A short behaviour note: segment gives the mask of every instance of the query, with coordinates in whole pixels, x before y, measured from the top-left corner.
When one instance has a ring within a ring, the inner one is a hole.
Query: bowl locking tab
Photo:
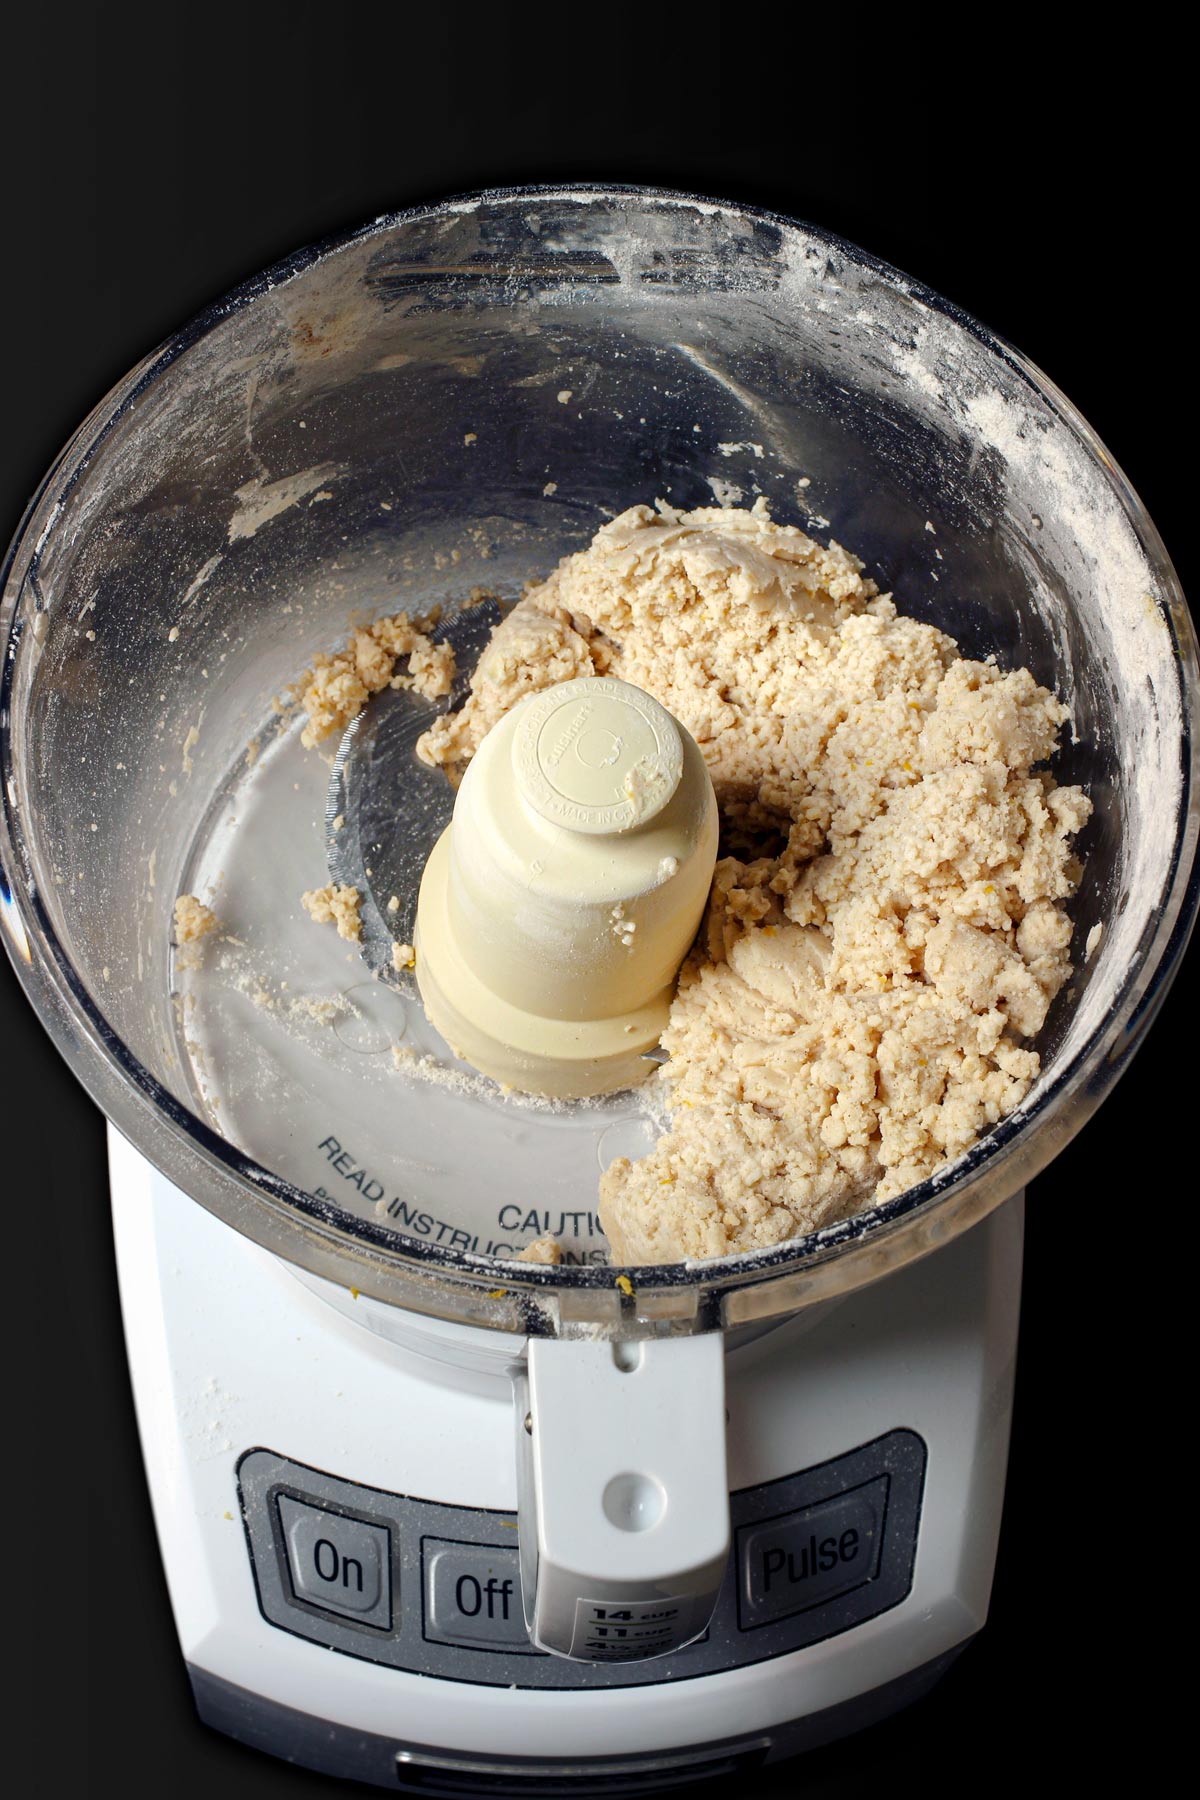
[[[724,1342],[720,1332],[691,1337],[609,1342],[530,1340],[527,1363],[515,1376],[521,1578],[527,1626],[535,1646],[572,1660],[611,1663],[648,1659],[677,1651],[701,1635],[709,1624],[727,1565],[730,1537],[726,1444]]]

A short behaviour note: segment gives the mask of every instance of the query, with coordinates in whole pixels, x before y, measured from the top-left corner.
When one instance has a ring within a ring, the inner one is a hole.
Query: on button
[[[390,1533],[384,1527],[335,1513],[281,1494],[278,1504],[293,1591],[298,1597],[321,1608],[374,1627],[388,1629],[391,1624],[391,1572]]]

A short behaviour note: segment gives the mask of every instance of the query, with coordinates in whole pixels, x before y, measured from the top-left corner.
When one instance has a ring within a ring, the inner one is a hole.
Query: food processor
[[[788,1755],[867,1725],[924,1694],[986,1620],[1001,1507],[1017,1332],[1024,1186],[1089,1118],[1140,1041],[1180,960],[1197,907],[1196,640],[1167,554],[1122,474],[1066,399],[1018,353],[931,292],[829,234],[746,207],[646,189],[573,187],[489,192],[395,214],[296,256],[219,302],[131,372],[79,428],[30,505],[4,567],[3,936],[21,981],[58,1047],[106,1115],[121,1296],[142,1441],[178,1633],[202,1719],[247,1743],[331,1774],[419,1792],[650,1793]],[[699,1262],[614,1269],[595,1212],[600,1171],[651,1146],[658,1124],[644,1086],[565,1099],[507,1094],[451,1053],[388,948],[411,937],[422,870],[450,821],[455,791],[412,753],[420,732],[454,703],[502,607],[628,504],[747,504],[763,495],[776,518],[853,547],[905,611],[948,630],[965,655],[1028,668],[1072,710],[1054,772],[1092,797],[1072,915],[1074,974],[1039,1038],[1042,1072],[1023,1103],[957,1161],[898,1198],[771,1250]],[[381,693],[324,760],[300,744],[296,678],[360,619],[435,608],[460,670],[455,694]],[[362,871],[362,942],[305,918],[300,892]],[[199,946],[172,943],[172,903],[186,891],[210,903],[222,924]],[[515,1260],[546,1233],[563,1246],[558,1266]]]

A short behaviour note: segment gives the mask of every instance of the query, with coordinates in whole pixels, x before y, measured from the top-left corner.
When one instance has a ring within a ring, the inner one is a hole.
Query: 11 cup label
[[[694,1633],[688,1630],[693,1610],[691,1596],[676,1596],[653,1601],[626,1603],[577,1599],[570,1656],[591,1661],[629,1661],[663,1654],[686,1643]]]

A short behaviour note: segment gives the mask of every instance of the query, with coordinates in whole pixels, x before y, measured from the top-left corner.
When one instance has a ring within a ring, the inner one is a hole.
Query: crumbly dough
[[[359,942],[362,932],[360,914],[361,896],[357,887],[346,885],[329,885],[301,894],[301,903],[315,923],[334,923],[341,938]]]
[[[370,697],[387,686],[412,688],[431,699],[450,694],[455,672],[455,654],[450,643],[433,643],[427,634],[437,622],[434,613],[412,620],[403,612],[354,631],[350,644],[338,653],[316,655],[311,668],[298,684],[299,701],[309,717],[300,741],[309,749],[340,733],[360,714]],[[407,672],[396,675],[396,663],[407,656]]]
[[[552,1235],[543,1235],[532,1241],[519,1252],[516,1260],[531,1264],[560,1265],[563,1259],[562,1244]]]
[[[460,712],[442,715],[417,743],[417,755],[428,764],[453,768],[468,761],[489,729],[523,697],[576,677],[608,672],[607,647],[595,634],[591,643],[573,627],[570,616],[559,607],[540,604],[541,589],[535,589],[506,615],[495,630],[474,671],[468,700]]]
[[[222,928],[222,923],[215,912],[194,894],[184,893],[177,897],[173,910],[174,940],[178,947],[177,966],[180,970],[195,970],[201,967],[204,959],[207,939]]]
[[[848,552],[772,522],[762,501],[753,508],[630,508],[532,589],[497,628],[460,713],[439,719],[417,748],[428,763],[462,765],[494,723],[527,693],[574,676],[609,672],[648,690],[684,723],[703,749],[722,811],[723,843],[706,918],[682,973],[663,1044],[671,1129],[642,1160],[618,1159],[601,1178],[600,1215],[617,1262],[635,1263],[709,1257],[775,1245],[901,1192],[957,1156],[1023,1099],[1040,1067],[1030,1043],[1069,972],[1070,921],[1064,909],[1080,872],[1069,843],[1091,814],[1090,800],[1037,767],[1051,756],[1067,710],[1027,672],[963,659],[944,632],[898,613]]]
[[[174,904],[174,933],[176,945],[184,946],[197,943],[219,929],[221,923],[215,912],[193,894],[183,893],[178,896]]]
[[[394,941],[392,945],[391,957],[393,969],[398,973],[413,969],[416,961],[414,946],[410,943]]]

